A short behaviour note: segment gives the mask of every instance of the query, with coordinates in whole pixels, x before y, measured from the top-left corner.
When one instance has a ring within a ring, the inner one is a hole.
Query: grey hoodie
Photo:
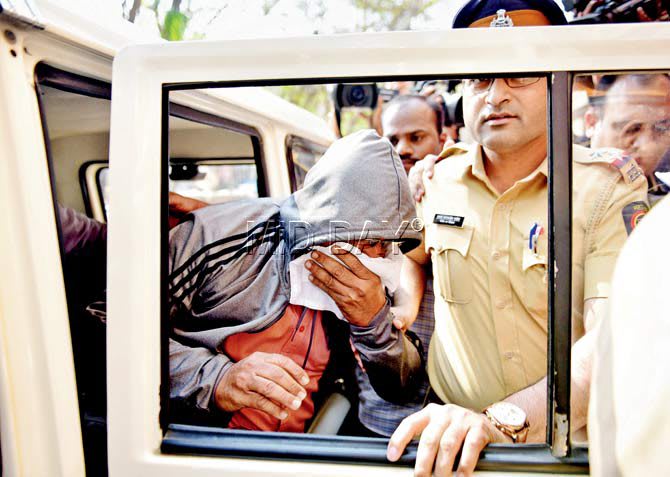
[[[289,262],[313,246],[329,241],[342,241],[366,238],[399,241],[404,252],[419,246],[421,235],[410,226],[416,215],[405,173],[399,158],[389,142],[368,129],[336,141],[306,176],[304,187],[279,204],[270,199],[252,199],[203,208],[188,216],[187,220],[170,231],[169,242],[169,284],[171,331],[169,357],[171,398],[206,410],[212,405],[212,394],[217,382],[233,363],[222,351],[224,340],[233,334],[265,330],[283,316],[290,300]],[[359,353],[376,391],[388,400],[397,401],[403,393],[408,394],[423,371],[420,355],[412,341],[393,327],[389,300],[368,327],[349,326],[351,341]]]

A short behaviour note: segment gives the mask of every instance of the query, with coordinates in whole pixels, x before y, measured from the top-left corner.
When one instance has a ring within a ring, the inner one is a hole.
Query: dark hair
[[[415,100],[423,103],[429,106],[433,111],[435,115],[435,125],[438,135],[442,133],[444,120],[442,106],[435,101],[419,94],[405,94],[396,96],[385,105],[382,117],[389,107],[394,106],[398,106],[398,107]]]

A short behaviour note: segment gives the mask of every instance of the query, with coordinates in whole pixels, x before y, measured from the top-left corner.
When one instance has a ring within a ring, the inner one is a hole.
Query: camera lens
[[[367,96],[366,89],[362,86],[354,86],[349,90],[348,99],[349,104],[355,106],[361,106],[367,104]]]

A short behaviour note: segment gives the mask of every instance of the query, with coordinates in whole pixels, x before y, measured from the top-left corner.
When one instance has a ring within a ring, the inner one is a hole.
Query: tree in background
[[[436,4],[441,0],[349,0],[350,4],[362,13],[362,23],[352,25],[353,29],[343,32],[392,31],[400,31],[411,30],[413,20],[428,19],[427,10]],[[285,86],[270,88],[275,94],[317,115],[330,122],[333,114],[333,103],[325,85],[306,85],[304,86]],[[341,119],[341,130],[345,135],[367,127],[373,127],[373,112],[359,109],[344,110]],[[319,34],[324,20],[328,13],[327,3],[323,0],[301,0],[299,4],[305,15],[314,25],[314,34]]]
[[[185,11],[181,11],[182,5],[182,0],[172,0],[172,4],[168,12],[164,15],[162,25],[159,21],[159,13],[158,9],[161,2],[160,0],[154,0],[149,7],[155,14],[161,37],[170,41],[174,41],[183,40],[188,23],[193,14],[190,8],[191,2],[189,1]]]
[[[161,37],[170,41],[176,41],[183,40],[189,21],[193,14],[191,7],[191,1],[189,0],[184,10],[182,10],[182,0],[171,0],[171,5],[168,11],[163,15],[159,11],[161,4],[161,0],[154,0],[150,2],[139,0],[123,0],[123,6],[124,16],[129,22],[134,23],[140,14],[143,6],[148,10],[152,11],[156,19],[156,24]]]
[[[170,41],[201,39],[205,38],[205,32],[220,16],[224,14],[233,1],[177,0],[122,0],[124,17],[133,24],[144,11],[155,18],[156,26],[161,37]],[[449,0],[347,0],[348,4],[357,12],[358,21],[352,20],[351,24],[334,29],[339,33],[356,32],[412,30],[414,20],[430,20],[427,10],[440,2]],[[326,0],[258,0],[248,2],[250,10],[257,11],[260,17],[270,16],[278,5],[295,5],[313,27],[312,34],[319,34],[328,30],[327,20],[330,9],[342,7],[340,1]],[[268,89],[284,99],[329,121],[333,112],[332,99],[325,85],[274,86]],[[368,111],[348,110],[342,116],[342,131],[351,132],[371,125],[371,115]],[[199,28],[193,28],[196,17]]]
[[[122,5],[124,18],[133,24],[139,12],[141,5],[141,0],[133,0],[130,4],[128,0],[123,0]]]
[[[358,26],[358,31],[399,31],[412,30],[412,21],[427,17],[426,11],[431,7],[438,3],[439,0],[349,0],[358,10],[363,11],[363,24]]]
[[[125,19],[134,24],[143,10],[151,13],[155,18],[156,26],[161,37],[169,41],[174,41],[203,39],[206,35],[201,31],[191,32],[190,37],[186,38],[186,33],[192,19],[197,16],[205,18],[203,29],[205,29],[215,21],[229,6],[229,1],[218,1],[216,7],[207,7],[193,8],[192,3],[201,3],[190,0],[121,0]],[[268,14],[279,0],[264,0],[263,8]]]

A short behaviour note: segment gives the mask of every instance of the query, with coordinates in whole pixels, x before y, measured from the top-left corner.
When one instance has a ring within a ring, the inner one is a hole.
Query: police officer
[[[655,175],[656,170],[667,171],[668,165],[661,160],[670,148],[670,77],[666,74],[630,74],[626,75],[606,75],[598,81],[597,90],[601,94],[593,97],[593,106],[585,116],[585,122],[593,128],[591,147],[613,147],[621,149],[633,157],[646,175],[648,183],[649,200],[652,205],[665,196],[667,189]]]
[[[442,475],[450,474],[456,454],[462,450],[458,472],[472,474],[481,450],[489,443],[543,442],[546,424],[547,263],[547,171],[546,80],[540,77],[467,80],[464,85],[463,107],[465,123],[476,142],[472,147],[461,144],[445,148],[431,180],[426,180],[419,212],[425,222],[424,243],[412,256],[418,265],[432,261],[435,284],[435,328],[428,357],[428,372],[432,388],[444,405],[432,404],[404,420],[390,439],[387,457],[396,461],[410,440],[421,433],[414,475]],[[573,426],[579,428],[586,423],[593,327],[602,314],[616,257],[630,230],[647,209],[645,178],[635,161],[613,150],[593,152],[584,148],[574,148],[573,333],[576,340],[572,356]],[[565,24],[562,12],[552,0],[469,1],[454,19],[454,27],[515,27],[529,25]]]

